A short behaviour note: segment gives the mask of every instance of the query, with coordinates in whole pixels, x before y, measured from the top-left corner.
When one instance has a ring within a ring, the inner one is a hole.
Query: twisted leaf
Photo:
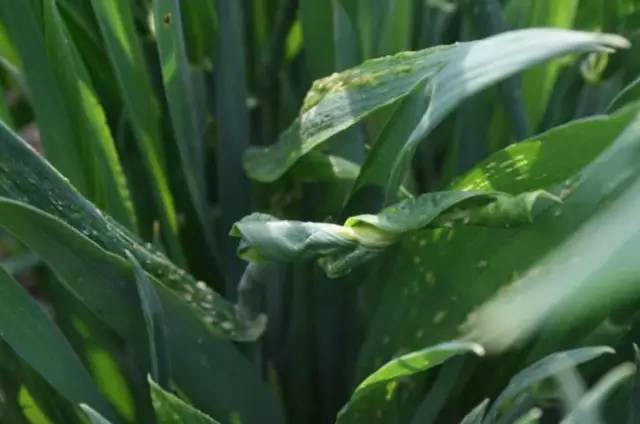
[[[558,199],[543,191],[526,192],[516,196],[500,192],[444,191],[424,194],[414,199],[406,200],[383,210],[377,215],[358,215],[350,218],[342,225],[323,223],[280,220],[270,215],[256,213],[244,218],[235,224],[230,235],[242,238],[237,253],[249,261],[272,260],[290,262],[317,259],[329,277],[337,277],[345,274],[355,267],[377,256],[387,247],[397,242],[406,233],[428,227],[450,226],[459,223],[484,226],[505,227],[531,222],[533,207],[538,199],[543,198],[554,200]]]

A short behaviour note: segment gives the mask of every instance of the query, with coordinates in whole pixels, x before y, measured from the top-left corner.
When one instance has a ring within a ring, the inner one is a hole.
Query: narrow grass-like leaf
[[[247,103],[245,38],[242,30],[244,26],[244,3],[231,0],[218,0],[216,4],[218,12],[219,24],[218,54],[216,72],[216,110],[218,142],[217,168],[218,194],[222,214],[219,226],[224,234],[232,226],[234,222],[249,212],[250,204],[249,194],[250,188],[249,182],[242,169],[242,154],[250,145],[250,125]],[[242,275],[243,265],[233,254],[233,245],[229,239],[225,237],[223,246],[224,250],[223,262],[225,267],[226,293],[230,296],[234,296],[236,285]]]
[[[487,408],[489,404],[489,399],[486,399],[483,401],[467,414],[459,424],[482,424]]]
[[[83,412],[88,420],[90,424],[113,424],[97,412],[88,405],[84,404],[80,404],[80,408]]]
[[[600,409],[607,396],[620,385],[633,376],[636,367],[630,363],[624,363],[611,370],[606,374],[582,397],[574,410],[566,417],[562,421],[563,424],[595,424],[601,422],[600,415]]]
[[[110,130],[106,122],[106,117],[93,89],[90,77],[60,15],[54,0],[44,0],[44,14],[46,45],[50,54],[57,84],[65,98],[75,131],[74,135],[87,162],[85,174],[90,196],[94,203],[132,231],[136,230],[136,221],[124,173],[122,169]]]
[[[212,335],[212,330],[223,335],[235,334],[238,327],[235,321],[236,311],[231,305],[228,311],[219,310],[211,316],[214,320],[203,320],[185,300],[152,278],[166,318],[168,344],[172,368],[172,381],[204,411],[226,411],[230,414],[234,412],[246,422],[282,423],[282,419],[274,398],[251,365],[228,340]],[[139,338],[138,326],[130,325],[141,320],[130,261],[106,252],[97,245],[59,220],[27,206],[0,198],[0,224],[42,257],[57,274],[71,293],[79,299],[106,324],[127,341]],[[240,339],[255,339],[260,333],[253,328],[248,334],[241,329]]]
[[[388,197],[394,199],[417,145],[465,98],[502,79],[544,60],[567,53],[629,46],[625,39],[615,36],[546,29],[532,29],[506,33],[478,41],[438,47],[415,52],[406,52],[365,62],[359,66],[315,82],[304,102],[299,117],[281,136],[277,143],[266,148],[249,150],[245,158],[245,167],[251,178],[268,183],[277,179],[302,156],[334,135],[354,124],[373,111],[406,95],[422,81],[429,80],[423,95],[431,98],[428,110],[407,139],[402,139],[392,147],[377,145],[367,160],[375,160],[376,150],[383,149],[393,152],[396,159],[387,188]]]
[[[133,255],[129,254],[128,258],[131,262],[133,266],[133,272],[139,298],[147,336],[147,345],[149,352],[152,378],[164,387],[168,387],[170,373],[168,359],[165,323],[161,302],[159,296],[150,280]]]
[[[155,381],[149,379],[150,390],[154,409],[159,424],[214,424],[218,423],[214,419],[199,411],[176,396],[163,390]]]
[[[506,227],[532,222],[532,210],[537,200],[545,198],[556,201],[554,197],[542,191],[528,192],[516,196],[494,192],[450,191],[428,193],[387,208],[376,215],[359,215],[348,218],[343,226],[335,224],[279,220],[269,215],[255,213],[244,218],[233,226],[230,235],[241,238],[237,254],[247,260],[256,261],[267,259],[281,261],[300,261],[317,259],[329,277],[337,277],[348,273],[355,267],[379,255],[387,247],[397,242],[407,233],[429,227],[451,226],[457,223],[472,225]]]
[[[185,263],[178,236],[178,222],[173,198],[170,190],[166,172],[159,120],[159,108],[147,73],[143,55],[135,30],[133,17],[131,9],[132,5],[127,0],[115,0],[106,2],[101,0],[92,0],[92,5],[107,47],[107,51],[119,85],[119,90],[136,133],[139,149],[148,174],[149,183],[153,188],[153,193],[162,224],[164,239],[172,258],[180,263]]]
[[[353,393],[350,400],[340,412],[337,421],[339,423],[354,422],[353,416],[357,414],[357,410],[366,406],[370,408],[375,405],[367,405],[366,398],[368,393],[386,386],[401,378],[410,376],[430,369],[441,364],[454,356],[466,353],[474,353],[480,356],[484,355],[484,349],[479,345],[474,343],[453,341],[403,355],[388,362],[360,383]]]
[[[559,61],[553,61],[547,64],[540,65],[523,73],[522,82],[522,87],[526,105],[529,113],[529,118],[534,130],[539,125],[552,94],[557,77],[562,65]],[[576,17],[580,1],[576,0],[537,0],[529,2],[529,9],[527,13],[529,27],[549,27],[569,29],[573,27],[575,17]]]
[[[217,253],[217,248],[206,201],[205,169],[203,160],[204,154],[202,139],[204,132],[197,117],[195,103],[196,98],[192,81],[192,77],[188,62],[183,30],[180,2],[176,0],[153,0],[153,15],[166,97],[183,170],[189,194],[194,206],[205,239],[212,254]]]
[[[235,311],[232,305],[202,282],[198,282],[187,273],[173,264],[149,245],[143,245],[135,236],[103,214],[69,185],[55,170],[6,127],[0,124],[0,197],[17,200],[63,221],[67,226],[62,233],[69,234],[69,226],[92,241],[82,241],[81,246],[95,243],[112,254],[125,259],[127,250],[134,255],[144,269],[188,303],[214,330],[242,340],[254,339],[262,330],[263,322],[243,325],[235,317]],[[18,238],[29,237],[31,243],[38,243],[39,248],[34,250],[44,258],[41,249],[47,249],[48,254],[56,254],[55,250],[47,247],[47,234],[51,234],[52,229],[38,233],[25,217],[16,211],[16,215],[3,215],[0,224],[6,226],[17,224],[23,232]],[[64,265],[77,272],[67,260],[61,262],[45,260],[52,266]],[[9,206],[19,209],[24,206],[15,202]],[[227,329],[214,328],[223,321]],[[56,240],[61,244],[66,241],[66,236]],[[34,210],[34,221],[41,217]],[[55,227],[50,219],[45,219],[48,225]],[[74,240],[78,235],[67,235]],[[88,249],[82,246],[81,251]],[[89,268],[87,275],[92,273]]]
[[[613,349],[603,346],[601,347],[588,347],[562,352],[552,354],[538,361],[513,377],[511,379],[508,385],[495,401],[489,411],[485,420],[486,423],[491,423],[495,421],[503,409],[518,395],[524,391],[546,379],[566,369],[571,368],[607,353],[614,353]]]
[[[16,3],[9,1],[0,1],[0,11],[4,22],[18,51],[23,65],[22,70],[41,133],[44,149],[48,158],[71,182],[80,192],[87,194],[89,185],[84,173],[81,149],[77,142],[70,119],[71,115],[64,101],[64,97],[48,58],[43,32],[34,9],[33,2],[28,1]]]
[[[98,391],[90,376],[68,342],[57,327],[50,321],[41,308],[17,282],[2,270],[0,270],[0,296],[7,306],[0,309],[0,336],[12,349],[19,356],[47,381],[52,387],[73,404],[84,402],[94,405],[104,413],[115,418],[114,412]]]

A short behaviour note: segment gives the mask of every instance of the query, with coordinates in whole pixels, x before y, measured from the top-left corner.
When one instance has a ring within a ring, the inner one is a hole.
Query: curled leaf
[[[249,261],[273,260],[287,262],[311,260],[317,260],[329,277],[337,277],[348,273],[355,267],[377,256],[407,233],[416,230],[454,225],[459,223],[472,225],[504,227],[531,222],[534,205],[539,198],[558,200],[553,196],[543,191],[526,192],[516,196],[498,192],[445,191],[424,194],[414,199],[409,199],[384,209],[377,215],[367,214],[350,217],[343,225],[324,223],[281,220],[269,215],[257,213],[245,217],[233,226],[230,234],[241,239],[238,251],[239,256]]]

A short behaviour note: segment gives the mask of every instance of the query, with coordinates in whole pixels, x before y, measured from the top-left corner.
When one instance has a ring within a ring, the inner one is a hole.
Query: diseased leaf
[[[407,139],[398,139],[393,148],[377,144],[367,160],[375,160],[376,150],[381,149],[396,153],[386,157],[396,157],[387,191],[395,200],[395,191],[399,188],[416,145],[465,98],[493,83],[538,62],[573,51],[585,51],[628,46],[628,42],[620,37],[558,30],[531,29],[506,33],[478,41],[438,47],[415,52],[407,52],[367,61],[356,67],[315,82],[304,101],[299,118],[281,136],[277,143],[266,148],[249,150],[245,158],[245,168],[252,178],[265,182],[275,181],[301,157],[332,136],[354,124],[371,112],[408,94],[422,81],[429,80],[422,95],[432,98],[429,107],[419,123]]]
[[[120,259],[125,258],[127,250],[138,260],[144,269],[189,304],[212,329],[220,334],[228,334],[238,340],[254,340],[262,331],[265,321],[241,324],[235,317],[234,306],[202,282],[198,282],[184,271],[176,266],[149,245],[144,245],[132,234],[98,210],[95,206],[84,198],[59,174],[20,139],[0,123],[0,197],[18,202],[5,202],[7,208],[23,209],[26,204],[60,220],[89,239],[81,241],[81,251],[85,251],[93,243]],[[43,254],[56,255],[56,251],[47,246],[50,230],[38,233],[33,230],[34,226],[19,211],[17,216],[8,214],[0,219],[0,224],[8,229],[40,255],[51,266],[67,266],[77,277],[85,278],[65,260],[59,262],[52,257],[45,259]],[[64,231],[58,229],[56,220],[41,218],[37,211],[32,211],[32,220],[41,221],[65,235],[58,242],[65,242],[67,236],[77,240],[78,234],[70,235],[69,228],[65,227]],[[216,323],[226,322],[225,328],[217,327]],[[91,267],[86,274],[92,274]]]
[[[217,424],[215,420],[191,406],[174,395],[165,391],[156,383],[151,378],[149,380],[152,402],[156,415],[159,424]]]
[[[20,285],[17,281],[0,269],[0,297],[6,307],[0,308],[0,338],[6,342],[16,354],[20,357],[57,391],[61,395],[73,404],[84,402],[92,403],[103,412],[115,418],[114,412],[97,389],[89,374],[69,343],[59,329],[51,321],[41,308]]]
[[[338,423],[356,422],[359,409],[366,409],[380,406],[367,401],[367,396],[370,392],[386,388],[400,378],[407,377],[417,373],[423,372],[441,364],[454,356],[466,353],[474,353],[480,356],[484,355],[484,349],[478,344],[467,342],[453,341],[403,355],[388,362],[360,383],[353,393],[350,400],[340,412],[337,419]]]
[[[269,215],[255,213],[244,218],[233,226],[230,234],[241,239],[237,254],[247,260],[258,261],[266,259],[281,261],[294,261],[317,260],[329,277],[337,277],[348,273],[355,267],[381,254],[384,249],[397,242],[407,233],[429,227],[451,226],[457,223],[486,226],[507,227],[532,222],[532,208],[538,199],[546,198],[556,200],[553,196],[541,191],[526,193],[516,196],[495,192],[449,191],[428,193],[387,208],[376,215],[359,215],[348,218],[343,226],[335,224],[293,221],[283,221]]]
[[[487,414],[485,422],[495,422],[502,410],[518,395],[524,391],[546,379],[564,370],[578,365],[596,358],[606,353],[614,353],[612,348],[604,346],[602,347],[588,347],[562,352],[555,353],[548,356],[535,363],[511,378],[509,384],[497,398]]]

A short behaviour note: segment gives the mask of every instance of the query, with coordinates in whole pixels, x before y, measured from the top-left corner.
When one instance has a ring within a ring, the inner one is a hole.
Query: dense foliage
[[[0,422],[41,424],[198,423],[266,424],[299,423],[640,423],[640,382],[634,363],[639,360],[640,259],[640,2],[636,0],[0,0]]]

